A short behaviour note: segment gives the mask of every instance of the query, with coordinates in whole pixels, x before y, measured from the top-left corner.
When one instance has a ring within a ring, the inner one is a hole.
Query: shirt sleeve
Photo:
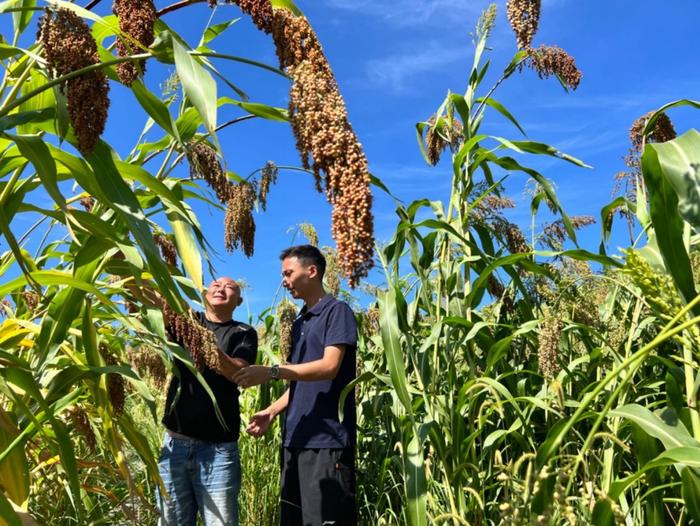
[[[339,302],[333,306],[327,318],[326,331],[324,341],[324,346],[339,345],[344,345],[357,346],[357,323],[352,309],[345,303]]]
[[[232,357],[236,358],[240,358],[246,361],[250,364],[255,364],[257,356],[258,346],[258,338],[257,331],[253,328],[249,328],[245,333],[240,343],[233,349]]]

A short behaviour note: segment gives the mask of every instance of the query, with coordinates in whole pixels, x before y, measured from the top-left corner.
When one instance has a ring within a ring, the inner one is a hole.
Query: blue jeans
[[[238,526],[238,496],[240,488],[241,470],[237,442],[214,443],[181,437],[176,438],[166,434],[159,462],[159,471],[167,493],[166,498],[158,490],[157,499],[160,515],[159,526],[196,526],[197,512],[201,515],[205,526]]]

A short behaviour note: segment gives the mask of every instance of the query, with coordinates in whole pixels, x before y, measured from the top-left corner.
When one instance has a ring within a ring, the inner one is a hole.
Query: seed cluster
[[[437,119],[434,114],[428,121],[428,130],[425,137],[426,148],[426,152],[430,166],[434,166],[439,162],[441,154],[448,146],[457,147],[462,138],[463,127],[460,121],[456,119],[451,119],[451,127],[446,123],[446,119]]]
[[[504,220],[498,223],[497,231],[506,241],[506,243],[511,254],[524,253],[529,252],[531,249],[519,227],[513,223]]]
[[[656,120],[653,129],[645,141],[659,143],[673,140],[677,135],[675,129],[671,120],[665,113],[661,113]],[[636,120],[630,128],[630,139],[634,152],[641,154],[644,142],[643,131],[649,119],[655,112],[651,111]]]
[[[286,9],[275,9],[273,13],[272,33],[281,67],[293,78],[293,84],[290,91],[289,114],[304,168],[313,170],[319,191],[324,185],[327,197],[332,206],[332,234],[337,244],[338,256],[350,285],[354,287],[373,265],[373,217],[371,213],[372,196],[370,190],[370,176],[364,152],[348,120],[347,112],[335,78],[314,31],[304,17],[295,15]]]
[[[232,252],[240,245],[244,253],[247,257],[251,257],[254,252],[254,242],[256,226],[253,217],[253,208],[255,203],[256,195],[254,184],[243,181],[230,187],[230,195],[227,205],[224,224],[225,226],[225,246],[227,251]]]
[[[41,41],[49,68],[56,78],[100,62],[95,41],[89,28],[81,18],[68,9],[61,8],[56,10],[47,10],[40,20],[37,38]],[[70,120],[78,142],[77,148],[84,155],[90,154],[94,149],[105,127],[109,104],[109,87],[105,73],[100,68],[80,75],[65,82],[62,88],[67,94],[67,103]]]
[[[519,49],[526,49],[530,47],[533,39],[537,31],[541,12],[541,4],[540,0],[508,0],[506,10],[508,19],[516,35],[517,44]]]
[[[647,137],[643,137],[644,129],[649,119],[654,112],[652,111],[635,120],[630,129],[629,134],[631,144],[628,154],[623,158],[628,170],[619,172],[615,177],[615,185],[614,194],[622,193],[632,203],[637,203],[637,186],[645,184],[641,171],[641,156],[644,144],[650,142],[654,143],[665,142],[673,139],[677,136],[672,121],[665,113],[660,114],[655,122],[654,127]],[[621,207],[618,212],[629,221],[633,221],[633,216],[625,207]],[[609,221],[613,220],[612,212],[609,217]]]
[[[258,200],[263,211],[266,211],[267,205],[267,197],[271,186],[277,182],[278,173],[279,171],[277,165],[272,161],[268,161],[262,169],[258,193]]]
[[[286,300],[279,303],[277,308],[278,326],[279,349],[286,362],[292,351],[292,329],[293,323],[297,315],[297,310],[294,304]]]
[[[479,39],[483,37],[488,38],[495,24],[497,12],[497,7],[495,3],[491,3],[482,13],[477,23],[476,32]]]
[[[310,223],[303,223],[299,225],[299,229],[307,239],[312,246],[318,246],[318,235],[316,230],[314,226]]]
[[[380,322],[380,310],[376,304],[369,308],[366,312],[363,313],[361,327],[363,336],[368,339],[375,335],[379,334],[381,329]]]
[[[553,250],[562,250],[564,242],[568,237],[568,235],[563,220],[559,220],[546,225],[543,230],[543,240],[546,245]],[[595,223],[595,217],[584,215],[579,216],[572,216],[569,218],[572,227],[576,230]]]
[[[91,212],[94,206],[95,202],[95,198],[91,196],[85,196],[80,199],[80,203],[86,211],[87,212]]]
[[[127,354],[132,367],[138,371],[141,376],[145,376],[149,378],[157,389],[164,388],[167,377],[167,371],[164,363],[159,354],[150,345],[141,345],[139,348],[127,347]]]
[[[229,200],[231,183],[226,175],[215,150],[204,140],[193,145],[187,152],[187,156],[190,166],[190,176],[193,178],[200,178],[205,180],[214,191],[221,203],[225,203]]]
[[[96,448],[97,442],[95,434],[90,424],[88,416],[84,409],[76,405],[75,407],[68,411],[67,416],[72,426],[84,439],[90,450],[95,453],[97,449]]]
[[[38,305],[40,299],[39,295],[36,291],[30,290],[22,292],[22,295],[26,305],[28,311],[34,311]]]
[[[3,298],[0,302],[0,318],[4,318],[5,317],[10,313],[12,312],[12,306],[10,302],[7,298]]]
[[[535,49],[529,49],[528,61],[528,65],[537,72],[540,78],[547,78],[553,75],[558,76],[561,80],[569,89],[574,90],[578,87],[582,77],[582,73],[576,66],[575,59],[564,50],[556,46],[547,46],[543,45]]]
[[[273,11],[271,2],[268,0],[225,0],[225,3],[238,5],[242,11],[250,16],[257,27],[266,33],[270,33],[272,29]],[[207,0],[209,7],[215,7],[217,3],[216,0]]]
[[[191,312],[184,314],[178,314],[170,308],[168,304],[164,303],[163,310],[166,328],[174,338],[176,342],[188,350],[196,367],[200,370],[208,368],[218,372],[221,367],[217,344],[214,334],[195,319]]]
[[[487,289],[489,293],[496,301],[500,301],[505,312],[510,313],[514,310],[514,306],[513,299],[510,293],[496,277],[492,273],[487,280]]]
[[[559,345],[562,328],[562,322],[555,317],[549,316],[543,320],[538,339],[539,346],[538,359],[539,370],[545,377],[550,378],[554,377],[560,370],[560,366],[558,358]]]
[[[119,38],[116,43],[117,50],[120,57],[129,56],[137,46],[131,42],[136,42],[145,48],[149,47],[154,42],[154,27],[157,16],[155,7],[152,0],[114,0],[113,7],[113,12],[118,18],[120,31],[131,38],[125,39]],[[144,59],[137,62],[131,61],[118,64],[116,68],[120,81],[129,86],[141,75],[145,72],[146,66]]]
[[[326,267],[323,280],[325,290],[333,296],[337,296],[340,291],[340,287],[342,271],[336,251],[331,247],[323,247],[322,252],[326,261]]]
[[[176,246],[169,235],[157,231],[153,236],[154,241],[159,247],[164,260],[171,266],[177,266],[178,255]]]
[[[115,373],[108,373],[107,378],[107,388],[114,415],[118,417],[122,415],[124,411],[126,396],[126,387],[124,379],[121,374]],[[106,345],[100,344],[99,349],[100,353],[107,364],[108,365],[118,365],[118,361],[110,352]]]

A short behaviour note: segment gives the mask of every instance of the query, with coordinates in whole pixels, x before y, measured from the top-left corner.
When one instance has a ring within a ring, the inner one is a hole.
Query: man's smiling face
[[[229,308],[232,310],[241,303],[240,292],[240,288],[236,282],[232,279],[227,277],[221,277],[211,282],[206,293],[206,301],[214,308]]]

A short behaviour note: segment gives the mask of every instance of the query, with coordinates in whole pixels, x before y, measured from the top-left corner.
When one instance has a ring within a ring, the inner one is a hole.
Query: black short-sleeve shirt
[[[354,446],[356,435],[356,414],[354,390],[348,394],[343,407],[343,421],[339,420],[338,406],[341,392],[356,376],[357,324],[350,306],[328,294],[310,309],[303,308],[293,325],[293,347],[289,363],[296,364],[322,359],[326,346],[345,345],[345,350],[339,371],[333,380],[321,381],[290,381],[289,402],[285,419],[284,446],[294,448],[342,448]]]
[[[213,442],[229,442],[238,440],[240,429],[239,391],[237,386],[210,368],[204,368],[202,375],[214,395],[226,425],[225,429],[217,418],[213,403],[205,389],[185,365],[176,359],[175,363],[179,373],[179,378],[173,374],[168,390],[163,420],[162,421],[166,428],[177,433],[193,438]],[[243,359],[251,364],[255,363],[257,355],[258,337],[254,328],[246,324],[234,320],[223,323],[212,322],[206,319],[202,313],[197,313],[197,317],[203,325],[214,332],[219,349],[229,356]]]

